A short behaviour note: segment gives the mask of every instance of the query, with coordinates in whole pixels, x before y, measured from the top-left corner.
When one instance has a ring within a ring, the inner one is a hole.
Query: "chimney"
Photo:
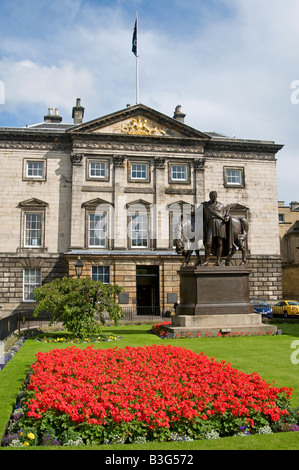
[[[181,109],[181,105],[177,105],[179,106],[176,106],[173,118],[183,123],[184,123],[184,119],[186,115],[187,114],[182,113]]]
[[[44,122],[49,123],[59,123],[62,121],[62,117],[60,116],[59,115],[59,111],[56,107],[55,112],[55,114],[53,114],[53,109],[54,108],[50,107],[48,109],[48,115],[44,116]]]
[[[76,105],[72,110],[72,117],[74,121],[75,124],[81,124],[83,120],[84,112],[85,108],[81,106],[81,99],[79,98],[78,97],[76,101]]]

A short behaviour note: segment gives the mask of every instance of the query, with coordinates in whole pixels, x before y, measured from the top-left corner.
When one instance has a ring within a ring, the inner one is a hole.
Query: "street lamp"
[[[83,264],[79,256],[78,259],[75,265],[76,276],[77,275],[79,279],[81,275],[83,270]]]

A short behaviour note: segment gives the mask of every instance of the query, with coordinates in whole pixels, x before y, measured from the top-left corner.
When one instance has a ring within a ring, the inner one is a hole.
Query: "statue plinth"
[[[177,309],[177,315],[201,315],[246,314],[253,313],[253,308],[249,300],[249,276],[251,271],[243,267],[223,266],[200,266],[196,268],[188,267],[183,268],[179,271],[180,281],[180,304]]]
[[[273,325],[263,325],[260,314],[255,314],[249,299],[249,278],[251,271],[243,266],[200,266],[196,268],[187,266],[181,268],[179,272],[180,280],[180,303],[177,308],[176,314],[172,319],[172,325],[167,328],[168,332],[174,333],[180,337],[190,332],[193,336],[209,333],[216,337],[219,333],[239,333],[257,335],[271,332],[273,334],[277,333],[277,327]]]

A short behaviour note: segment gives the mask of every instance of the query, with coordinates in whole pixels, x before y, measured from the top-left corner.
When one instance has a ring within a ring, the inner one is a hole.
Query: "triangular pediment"
[[[90,209],[94,209],[98,207],[101,208],[107,208],[112,205],[111,203],[100,198],[96,198],[94,199],[93,199],[83,203],[81,207],[83,208]]]
[[[141,210],[141,211],[145,208],[149,207],[152,204],[144,200],[140,199],[137,200],[133,201],[126,204],[126,207],[129,208],[133,208],[136,210]]]
[[[48,203],[45,202],[35,198],[31,198],[31,199],[26,200],[19,203],[19,207],[24,208],[43,208],[48,206]]]
[[[129,136],[178,138],[194,138],[198,139],[209,140],[211,137],[173,118],[167,116],[144,105],[141,104],[128,107],[122,110],[100,118],[84,123],[72,128],[68,132],[73,135],[80,134],[84,134],[99,135],[103,134]]]
[[[184,207],[186,209],[190,207],[191,207],[191,211],[194,211],[195,207],[194,205],[182,200],[178,200],[180,201],[173,202],[167,205],[168,210],[171,212],[176,212],[183,213]]]

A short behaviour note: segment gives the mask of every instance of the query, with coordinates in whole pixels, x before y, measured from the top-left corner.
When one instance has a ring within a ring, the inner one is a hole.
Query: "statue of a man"
[[[218,266],[221,264],[221,259],[223,248],[223,243],[227,236],[227,223],[230,219],[228,212],[223,204],[217,201],[217,191],[211,191],[209,195],[210,199],[209,201],[203,203],[204,236],[205,256],[203,265],[207,266],[211,253],[217,256],[215,265]]]

